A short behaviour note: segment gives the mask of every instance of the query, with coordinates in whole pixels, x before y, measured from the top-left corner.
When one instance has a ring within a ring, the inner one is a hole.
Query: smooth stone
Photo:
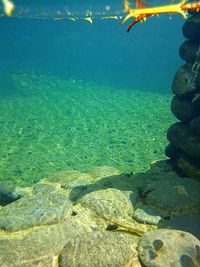
[[[180,57],[188,63],[194,63],[194,62],[196,58],[196,53],[198,50],[200,44],[199,43],[195,43],[189,40],[187,40],[180,46],[179,51],[179,53]]]
[[[137,254],[138,254],[136,249],[137,245],[137,239],[130,235],[124,235],[117,233],[95,231],[97,232],[89,233],[76,237],[75,239],[68,242],[63,249],[59,257],[59,267],[75,267],[79,266],[84,267],[96,267],[123,266],[132,267],[130,266],[138,267],[140,266],[139,262],[137,258]]]
[[[69,240],[73,240],[77,235],[81,235],[86,234],[89,230],[91,233],[91,227],[89,227],[89,222],[85,221],[85,225],[79,221],[74,221],[75,217],[71,217],[64,222],[48,226],[44,226],[31,229],[25,236],[18,231],[18,238],[13,238],[12,236],[0,237],[0,267],[47,267],[58,266],[58,256],[61,252],[63,248]]]
[[[200,137],[200,116],[195,118],[190,122],[190,124],[191,130],[197,135]]]
[[[191,234],[183,231],[168,229],[158,229],[153,231],[149,231],[142,236],[139,240],[139,244],[138,248],[139,254],[139,258],[142,266],[149,267],[164,267],[162,266],[169,267],[199,267],[200,263],[198,254],[199,254],[198,250],[200,246],[200,241],[195,237]]]
[[[174,77],[172,84],[172,92],[177,95],[183,98],[189,98],[193,96],[196,91],[196,88],[194,80],[194,76],[192,72],[192,65],[190,64],[185,64],[178,69]]]
[[[149,206],[145,205],[139,205],[136,209],[133,215],[133,218],[137,221],[141,223],[149,224],[154,225],[158,225],[162,218],[160,212],[154,209]]]
[[[199,136],[195,135],[192,131],[189,124],[187,123],[179,122],[170,126],[167,132],[167,137],[168,139],[174,147],[181,150],[193,158],[195,158],[200,159],[200,140]]]
[[[175,159],[180,152],[180,150],[175,147],[170,143],[170,145],[169,143],[165,149],[165,155],[171,159]]]
[[[179,98],[181,97],[175,96],[174,96],[171,103],[171,109],[172,113],[176,116],[177,119],[184,122],[192,120],[194,118],[195,114],[194,108],[191,99],[189,100]]]
[[[182,28],[182,32],[184,36],[188,39],[193,40],[191,41],[196,41],[200,40],[200,14],[198,13],[196,13],[188,19],[187,19]]]
[[[179,154],[175,161],[176,165],[183,175],[187,176],[188,177],[192,178],[200,182],[200,164],[199,160],[192,158],[187,155],[183,153]]]
[[[0,228],[4,230],[15,231],[30,228],[35,226],[48,225],[56,223],[64,219],[67,214],[72,211],[72,204],[64,192],[52,192],[44,194],[38,194],[31,196],[26,196],[0,209]]]
[[[141,194],[143,197],[143,202],[148,205],[160,212],[162,217],[170,217],[182,215],[187,214],[195,214],[199,212],[200,200],[199,196],[200,194],[200,183],[193,179],[188,178],[172,177],[169,176],[168,179],[156,180],[144,186],[141,190]]]
[[[159,228],[166,228],[179,230],[188,232],[192,234],[197,238],[200,240],[200,226],[199,228],[200,222],[200,214],[196,215],[185,215],[176,217],[172,219],[163,221],[159,224]]]
[[[3,206],[7,205],[12,202],[15,201],[21,197],[20,193],[18,192],[17,191],[14,182],[10,180],[3,180],[1,181],[0,182],[0,205]]]
[[[131,202],[129,198],[129,196],[127,196],[121,191],[117,189],[113,188],[109,188],[109,189],[100,190],[92,192],[89,193],[83,196],[78,202],[80,204],[84,207],[89,209],[96,213],[96,214],[105,216],[111,219],[117,219],[131,217],[133,213],[134,210]]]

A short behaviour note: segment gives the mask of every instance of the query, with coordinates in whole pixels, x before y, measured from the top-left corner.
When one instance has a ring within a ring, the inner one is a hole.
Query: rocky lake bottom
[[[18,73],[14,73],[11,78],[16,90],[3,95],[0,101],[1,115],[0,114],[1,136],[0,152],[1,156],[0,167],[0,266],[7,267],[125,267],[200,267],[200,233],[199,229],[200,217],[200,184],[197,180],[184,177],[174,169],[171,161],[167,160],[163,152],[167,143],[166,130],[175,120],[170,112],[171,95],[153,92],[100,87],[75,80],[64,80],[54,76]]]

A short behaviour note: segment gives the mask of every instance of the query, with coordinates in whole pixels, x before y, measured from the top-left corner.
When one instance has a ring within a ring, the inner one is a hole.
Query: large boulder
[[[200,93],[198,94],[196,94],[194,98],[193,97],[192,101],[194,108],[196,114],[199,115],[200,115]]]
[[[192,101],[191,100],[190,98],[189,100],[183,99],[179,98],[181,97],[175,96],[174,96],[171,103],[171,110],[174,115],[181,121],[189,121],[193,119],[195,115],[195,113]]]
[[[200,13],[196,13],[187,20],[185,22],[182,28],[183,35],[188,39],[192,40],[193,41],[199,41],[200,39]]]
[[[136,238],[130,235],[125,235],[109,232],[103,232],[97,231],[92,233],[88,233],[84,235],[77,236],[74,240],[69,241],[65,246],[59,257],[59,267],[75,267],[79,266],[84,267],[108,267],[112,266],[117,267],[123,266],[132,267],[130,266],[138,267],[140,266],[139,262],[137,258],[137,252],[136,248],[137,244]]]
[[[47,226],[37,227],[30,229],[24,235],[23,232],[15,232],[15,238],[13,238],[12,234],[7,233],[7,236],[1,234],[0,243],[0,267],[47,267],[58,266],[58,256],[67,242],[74,239],[78,235],[82,235],[92,231],[89,222],[91,222],[91,216],[86,217],[86,213],[83,217],[85,224],[77,218],[73,217],[68,217],[66,221],[58,223],[53,225]]]
[[[180,57],[188,63],[194,63],[194,62],[196,58],[196,54],[198,50],[199,46],[199,44],[200,43],[196,42],[195,43],[189,40],[187,40],[180,46],[179,51],[179,53]]]
[[[161,213],[163,218],[177,216],[185,214],[195,214],[199,212],[200,202],[199,196],[200,194],[200,184],[198,181],[188,178],[181,178],[177,176],[168,176],[168,179],[163,179],[152,181],[144,186],[141,190],[141,195],[145,197],[143,197],[143,202],[152,207]]]
[[[117,189],[113,188],[109,188],[109,189],[100,190],[88,193],[79,200],[79,202],[82,206],[91,210],[97,214],[101,215],[105,215],[105,216],[110,218],[117,219],[131,217],[134,211],[133,207],[128,195],[126,195],[121,191]]]
[[[195,118],[190,122],[191,129],[194,133],[200,137],[200,116]]]
[[[72,208],[72,203],[68,198],[65,192],[61,191],[57,191],[44,194],[38,194],[31,196],[26,196],[0,209],[0,228],[6,230],[15,231],[30,228],[35,226],[48,225],[56,223],[64,219],[66,215],[70,213]]]
[[[195,179],[200,182],[200,161],[191,157],[184,153],[180,153],[175,160],[176,164],[176,165],[183,175],[184,175],[191,178]]]
[[[167,133],[167,137],[173,146],[183,151],[190,156],[194,158],[200,159],[200,137],[194,134],[190,127],[189,123],[178,122],[170,126]]]
[[[185,64],[178,69],[174,77],[172,84],[172,92],[177,95],[183,98],[185,98],[192,97],[195,92],[196,92],[196,88],[194,80],[194,76],[192,70],[192,65],[190,64]]]

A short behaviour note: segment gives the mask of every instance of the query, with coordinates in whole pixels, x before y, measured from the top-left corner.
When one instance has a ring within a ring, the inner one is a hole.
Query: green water
[[[18,73],[14,73],[12,77],[16,89],[14,93],[1,98],[0,103],[1,114],[0,119],[1,128],[0,137],[2,141],[0,145],[0,179],[14,179],[18,185],[27,186],[36,182],[52,173],[62,170],[73,169],[86,172],[97,166],[106,165],[115,167],[124,172],[144,171],[148,168],[151,161],[165,158],[164,149],[167,143],[166,136],[166,130],[173,123],[174,119],[170,112],[171,95],[145,91],[140,91],[136,88],[132,90],[124,88],[119,89],[106,87],[100,87],[94,84],[87,84],[82,81],[74,80],[63,80],[51,75],[41,75]]]

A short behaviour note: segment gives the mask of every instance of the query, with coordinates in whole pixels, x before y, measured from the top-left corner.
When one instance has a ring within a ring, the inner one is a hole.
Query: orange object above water
[[[127,30],[129,32],[130,30],[137,22],[142,21],[146,21],[147,17],[167,13],[172,14],[176,13],[180,14],[185,18],[187,18],[187,11],[200,11],[200,1],[198,2],[189,3],[185,0],[181,0],[181,2],[180,3],[153,7],[154,6],[146,6],[143,2],[142,0],[135,0],[136,6],[137,7],[133,8],[128,0],[124,0],[124,9],[127,14],[122,23],[124,23],[131,18],[134,18],[132,22],[129,26]]]

